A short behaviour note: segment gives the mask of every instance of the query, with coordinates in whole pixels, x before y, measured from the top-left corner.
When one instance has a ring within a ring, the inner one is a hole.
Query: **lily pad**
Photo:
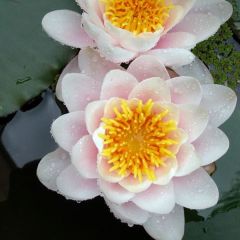
[[[70,9],[79,11],[79,8],[74,1],[62,0],[30,0],[32,1],[24,0],[0,0],[0,7],[0,57],[0,117],[5,116],[17,110],[26,102],[36,96],[54,82],[64,65],[76,54],[76,50],[71,49],[63,46],[49,38],[46,33],[42,31],[41,21],[44,15],[50,11],[57,9]]]

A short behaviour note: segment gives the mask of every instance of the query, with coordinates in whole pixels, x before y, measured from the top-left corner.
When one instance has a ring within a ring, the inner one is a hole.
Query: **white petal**
[[[208,111],[210,117],[209,120],[212,125],[217,127],[224,123],[232,114],[236,106],[237,101],[237,97],[234,91],[229,88],[222,85],[212,84],[207,84],[209,85],[204,85],[202,86],[203,92],[203,96],[202,100],[201,105],[204,108]]]
[[[75,12],[68,10],[57,10],[49,13],[45,15],[42,21],[42,25],[45,31],[54,39],[62,43],[73,47],[80,48],[86,47],[89,46],[93,46],[93,42],[88,36],[85,32],[82,27],[81,20],[82,19],[81,15]]]
[[[81,175],[82,177],[87,178],[96,178],[98,177],[97,168],[97,156],[98,152],[96,147],[94,143],[93,144],[92,136],[88,135],[83,137],[74,145],[71,153],[71,157],[72,163]]]
[[[59,193],[60,193],[66,197],[66,198],[79,201],[84,200],[92,199],[100,194],[98,186],[96,180],[89,180],[81,177],[75,168],[71,165],[67,168],[58,176],[57,181],[57,186]]]
[[[101,191],[102,191],[106,198],[113,202],[117,204],[122,204],[127,202],[134,197],[134,193],[132,193],[128,191],[123,188],[117,183],[111,183],[101,179],[99,179],[98,183]]]
[[[187,65],[175,67],[173,67],[173,69],[178,75],[183,76],[188,76],[193,77],[200,81],[201,84],[210,84],[214,82],[213,79],[213,78],[210,72],[206,66],[199,58],[195,57],[194,61],[191,63]]]
[[[118,42],[122,47],[132,51],[139,52],[144,52],[149,50],[154,47],[157,43],[163,30],[164,29],[160,29],[160,30],[153,33],[152,32],[142,33],[136,36],[132,32],[116,27],[113,25],[105,18],[105,25],[106,29],[113,38],[118,40]]]
[[[49,190],[57,191],[56,180],[58,176],[70,163],[70,158],[69,154],[60,148],[48,154],[42,159],[38,165],[37,171],[37,175],[42,184],[46,186]]]
[[[141,55],[132,62],[131,63],[128,68],[127,71],[136,77],[138,81],[139,80],[142,81],[142,80],[154,77],[159,77],[164,80],[166,80],[170,78],[168,73],[165,67],[159,60],[157,57],[150,55]]]
[[[200,167],[201,163],[200,159],[197,154],[192,144],[185,144],[183,145],[182,145],[177,155],[178,165],[178,169],[175,175],[176,176],[183,176],[187,175],[196,170]]]
[[[102,82],[107,72],[114,69],[122,69],[119,65],[106,60],[105,58],[101,57],[98,51],[94,49],[90,48],[86,48],[81,50],[78,56],[78,58],[79,68],[82,73],[93,78],[93,79],[97,81]]]
[[[61,74],[58,80],[56,87],[56,94],[57,98],[61,101],[63,101],[62,92],[62,81],[65,75],[69,73],[80,73],[80,71],[78,65],[78,58],[77,56],[71,60],[64,69]]]
[[[170,87],[171,93],[171,98],[173,103],[180,104],[199,104],[202,98],[202,90],[199,81],[194,78],[190,77],[185,77],[181,76],[181,77],[172,78],[166,81],[167,85]]]
[[[183,129],[187,132],[189,138],[188,140],[190,143],[197,139],[202,133],[205,129],[208,123],[208,119],[209,119],[208,113],[204,108],[194,105],[181,105],[180,108],[180,120],[179,127]]]
[[[220,19],[212,15],[198,13],[194,13],[190,12],[192,13],[187,14],[184,19],[171,30],[173,32],[188,32],[195,35],[196,37],[196,43],[200,42],[207,39],[211,36],[215,34],[219,28],[221,23]]]
[[[115,40],[106,32],[100,27],[94,24],[85,13],[82,15],[82,19],[83,27],[90,37],[94,39],[99,49],[101,55],[102,55],[107,59],[111,61],[116,63],[127,62],[133,59],[137,54],[138,53],[123,48],[119,46],[117,46]]]
[[[132,200],[136,205],[145,210],[153,213],[162,214],[167,214],[171,212],[175,205],[175,201],[173,185],[170,181],[169,185],[161,186],[153,184],[150,188],[145,191],[141,193],[136,194],[136,195]]]
[[[87,132],[84,120],[84,112],[78,111],[80,112],[72,112],[61,116],[53,122],[51,130],[51,132],[56,142],[65,150],[69,152],[70,152],[72,148],[77,142],[81,137],[87,134]]]
[[[192,209],[203,209],[208,208],[213,206],[217,203],[219,196],[218,188],[215,183],[209,175],[201,168],[194,172],[189,175],[182,177],[178,177],[173,179],[176,199],[176,202],[180,205]]]
[[[195,147],[195,149],[197,153],[200,158],[202,166],[207,165],[217,160],[224,155],[227,151],[229,147],[229,142],[228,138],[225,134],[224,132],[217,128],[213,127],[209,125],[198,139],[192,143]]]
[[[163,64],[170,67],[175,66],[180,66],[189,64],[193,61],[195,57],[190,51],[186,49],[174,48],[170,48],[166,49],[154,49],[147,52],[148,55],[153,55],[157,57]]]
[[[184,211],[182,207],[178,206],[176,206],[173,211],[169,214],[165,215],[155,215],[151,216],[147,222],[143,225],[148,234],[153,238],[157,240],[181,240],[184,234],[184,224],[185,226],[184,217]]]
[[[146,222],[149,217],[149,213],[141,209],[134,204],[135,203],[130,202],[120,205],[115,204],[105,199],[106,202],[109,207],[111,212],[113,213],[115,217],[121,220],[121,221],[132,225],[132,224],[136,224],[141,225]]]

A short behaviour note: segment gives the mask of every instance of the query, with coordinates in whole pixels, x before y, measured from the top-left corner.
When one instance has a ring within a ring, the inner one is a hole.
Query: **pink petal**
[[[136,205],[146,211],[155,213],[160,214],[167,214],[171,212],[175,205],[174,191],[172,182],[167,185],[163,186],[155,185],[153,184],[150,188],[143,192],[136,195],[132,200]]]
[[[80,71],[78,65],[78,58],[77,56],[73,58],[67,65],[62,72],[58,80],[56,87],[56,94],[57,98],[61,101],[63,101],[62,92],[62,81],[65,75],[69,73],[80,73]]]
[[[169,48],[165,49],[154,49],[147,52],[148,55],[152,55],[156,56],[159,60],[160,61],[166,66],[172,67],[173,66],[181,66],[189,64],[194,60],[195,56],[190,51],[186,49],[176,48]]]
[[[72,47],[81,48],[89,46],[93,46],[93,42],[91,38],[89,38],[87,34],[85,32],[82,27],[81,20],[82,19],[81,15],[75,12],[68,10],[57,10],[49,13],[45,15],[42,21],[42,25],[45,31],[54,39],[60,42],[60,43],[68,45]]]
[[[111,172],[110,170],[112,166],[106,161],[108,160],[100,156],[98,158],[97,164],[98,172],[100,175],[104,180],[112,183],[116,183],[122,180],[124,177],[119,175],[116,171]]]
[[[207,39],[208,38],[216,33],[219,28],[221,23],[219,19],[216,17],[211,15],[198,13],[188,13],[182,21],[171,30],[173,32],[188,32],[195,35],[196,39],[196,43],[200,42]]]
[[[208,208],[213,206],[217,203],[219,196],[218,188],[215,183],[209,175],[201,168],[194,172],[189,175],[182,177],[174,178],[174,187],[175,191],[176,201],[179,205],[192,209],[203,209]]]
[[[82,19],[83,27],[90,37],[94,39],[99,50],[102,55],[107,59],[111,61],[116,63],[127,62],[133,59],[137,54],[138,53],[128,50],[116,45],[116,41],[103,29],[95,24],[89,19],[88,15],[84,13],[82,16]]]
[[[205,84],[214,83],[213,78],[209,70],[206,66],[199,58],[195,57],[194,61],[191,63],[187,65],[183,66],[173,67],[173,69],[178,75],[183,76],[187,76],[195,78],[202,84]]]
[[[129,192],[136,193],[142,192],[146,190],[151,186],[151,184],[153,183],[146,179],[142,180],[142,182],[139,182],[139,180],[131,175],[127,176],[129,177],[126,177],[118,183],[122,186],[122,187],[129,191]]]
[[[82,177],[87,178],[96,178],[98,177],[97,168],[97,156],[98,152],[96,147],[90,135],[89,135],[82,137],[74,146],[71,153],[71,157],[72,163]]]
[[[53,122],[51,130],[51,132],[56,142],[65,150],[69,152],[70,152],[72,148],[77,142],[81,137],[87,134],[87,131],[85,125],[84,116],[84,112],[78,111],[80,112],[72,112],[61,116]]]
[[[104,79],[102,86],[100,97],[100,99],[109,99],[113,97],[125,98],[126,99],[131,91],[138,83],[137,79],[132,75],[129,73],[125,71],[117,70],[113,70],[109,72],[108,72]]]
[[[141,55],[141,56],[135,59],[129,66],[127,71],[133,75],[140,81],[144,80],[145,79],[155,77],[159,77],[162,79],[166,80],[170,78],[168,73],[165,67],[155,56],[147,55]]]
[[[90,102],[87,106],[85,110],[85,118],[87,129],[90,134],[93,134],[94,132],[99,126],[101,122],[101,119],[104,115],[104,108],[106,104],[106,101],[93,101],[95,102]]]
[[[57,191],[56,180],[58,176],[70,163],[70,158],[69,154],[60,148],[48,154],[44,157],[42,159],[38,165],[37,171],[37,175],[41,183],[46,186],[49,190]]]
[[[189,138],[188,140],[190,143],[197,139],[202,133],[205,129],[208,123],[209,116],[205,109],[198,106],[192,105],[182,105],[181,108],[180,120],[179,127],[183,129],[187,132]]]
[[[182,207],[178,206],[176,206],[170,214],[164,215],[152,215],[147,222],[143,225],[148,234],[153,238],[157,240],[180,240],[183,238],[184,232],[184,226],[185,222],[184,217],[184,211]]]
[[[202,13],[206,13],[206,12],[211,15],[213,15],[220,19],[222,24],[228,20],[231,16],[233,12],[233,8],[231,4],[231,3],[228,2],[223,0],[213,0],[215,1],[209,0],[211,1],[207,0],[202,1],[197,1],[192,10],[192,12]]]
[[[134,193],[132,193],[126,190],[116,183],[110,183],[101,179],[100,178],[98,182],[100,189],[108,200],[117,204],[122,204],[126,202],[127,202],[134,197]]]
[[[201,161],[197,154],[193,145],[191,144],[185,144],[183,145],[182,145],[177,155],[178,168],[176,173],[175,176],[183,176],[187,175],[196,170],[200,167],[201,163]]]
[[[174,158],[172,158],[167,160],[166,159],[165,164],[167,166],[159,167],[159,168],[155,170],[155,174],[157,179],[154,182],[154,184],[161,185],[165,185],[169,184],[171,180],[175,174],[177,169],[177,160]]]
[[[170,89],[172,102],[178,104],[199,104],[202,98],[202,90],[199,81],[191,77],[178,77],[170,79],[166,82]]]
[[[139,52],[144,52],[149,50],[154,47],[157,43],[163,30],[164,29],[161,29],[153,33],[151,32],[142,33],[136,36],[132,32],[116,27],[113,25],[105,18],[104,20],[106,29],[113,38],[118,40],[118,42],[122,47],[132,51]]]
[[[113,213],[115,217],[119,219],[123,222],[130,224],[136,224],[141,225],[146,222],[149,217],[149,213],[141,209],[134,204],[135,203],[130,202],[120,205],[115,204],[105,199],[106,202],[109,207],[111,212]]]
[[[201,106],[207,110],[209,114],[209,120],[212,125],[217,127],[223,124],[232,114],[233,113],[237,103],[237,97],[234,91],[227,87],[222,85],[213,84],[203,85],[203,98],[201,104]]]
[[[227,137],[224,132],[223,133],[220,129],[213,127],[209,125],[202,134],[197,140],[192,143],[195,147],[197,153],[200,158],[202,166],[207,165],[217,160],[224,155],[227,151],[229,147],[229,141]]]
[[[70,112],[75,111],[84,110],[87,104],[92,101],[99,99],[99,95],[101,84],[101,83],[83,74],[75,73],[70,73],[72,74],[68,74],[63,78],[62,85],[62,94],[64,102]]]
[[[155,45],[155,49],[174,48],[179,48],[192,49],[195,45],[196,41],[196,37],[192,34],[185,32],[173,32],[169,33],[165,34],[167,35],[162,36],[160,40],[156,46]]]
[[[81,50],[78,56],[79,68],[83,74],[85,74],[90,77],[102,83],[103,80],[107,72],[114,69],[121,69],[120,65],[111,62],[100,56],[99,52],[97,50],[90,48],[86,48]]]
[[[129,99],[134,98],[140,99],[144,102],[146,102],[150,99],[154,100],[152,101],[157,101],[170,102],[171,100],[170,91],[168,87],[167,86],[165,81],[158,77],[154,77],[154,78],[147,79],[141,82],[131,91],[129,95]]]
[[[80,201],[85,200],[92,199],[99,195],[100,193],[97,184],[96,180],[91,180],[85,179],[81,177],[76,169],[71,165],[67,168],[58,176],[57,181],[57,185],[58,191],[68,199],[70,199]]]

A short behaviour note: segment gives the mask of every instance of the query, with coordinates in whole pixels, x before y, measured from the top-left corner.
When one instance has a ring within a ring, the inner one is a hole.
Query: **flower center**
[[[157,168],[165,166],[165,160],[170,157],[175,157],[175,154],[171,150],[171,146],[179,143],[172,139],[171,140],[170,133],[178,128],[175,120],[169,119],[169,110],[158,106],[154,107],[154,103],[151,99],[144,104],[141,100],[133,99],[131,100],[121,100],[120,106],[113,109],[115,117],[111,118],[103,118],[102,120],[105,133],[99,135],[104,141],[104,147],[101,154],[108,160],[108,163],[112,165],[110,171],[116,171],[119,175],[124,176],[131,174],[140,181],[145,176],[152,181],[156,179],[155,172]]]
[[[105,15],[110,22],[115,26],[132,32],[136,35],[145,32],[154,32],[161,29],[165,23],[169,16],[169,13],[173,6],[174,5],[165,3],[165,0],[101,0],[105,5]]]

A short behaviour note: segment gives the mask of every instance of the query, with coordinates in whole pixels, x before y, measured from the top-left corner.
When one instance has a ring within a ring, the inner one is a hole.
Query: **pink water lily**
[[[80,53],[66,68],[59,82],[57,92],[70,112],[63,115],[53,122],[51,132],[59,147],[56,151],[48,154],[41,161],[38,167],[37,173],[40,180],[46,187],[74,200],[81,201],[103,195],[106,202],[116,217],[127,223],[143,225],[145,229],[154,239],[169,240],[181,240],[184,233],[184,214],[183,207],[194,209],[205,209],[216,204],[219,196],[218,189],[211,177],[206,173],[203,167],[219,159],[227,150],[229,146],[228,138],[218,127],[230,117],[236,105],[236,95],[232,90],[224,86],[214,84],[211,76],[206,67],[197,58],[191,65],[174,69],[180,76],[171,78],[165,67],[155,56],[147,55],[136,58],[126,70],[100,57],[97,51],[87,48]],[[181,76],[182,73],[189,76]]]
[[[77,2],[84,11],[82,16],[78,13],[68,10],[59,10],[48,13],[42,21],[43,27],[50,36],[60,42],[67,45],[78,48],[83,48],[87,46],[97,46],[102,56],[114,62],[126,62],[135,58],[140,54],[149,54],[154,55],[169,66],[174,65],[176,59],[182,58],[181,64],[184,65],[190,63],[194,57],[189,50],[194,47],[197,43],[206,39],[212,35],[217,31],[221,24],[228,20],[232,13],[232,7],[229,2],[222,0],[122,0],[77,0]]]

